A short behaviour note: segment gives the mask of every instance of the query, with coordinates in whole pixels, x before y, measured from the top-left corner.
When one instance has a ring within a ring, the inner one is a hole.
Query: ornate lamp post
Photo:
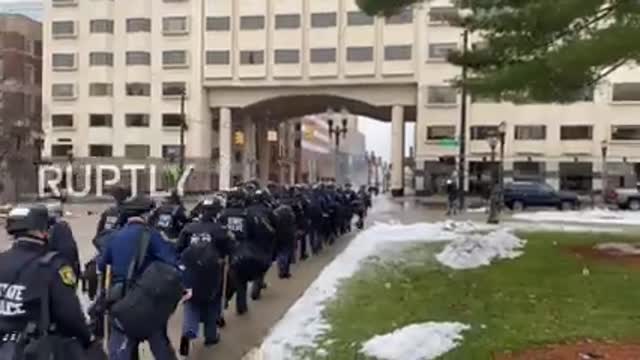
[[[498,208],[498,188],[497,179],[495,168],[496,148],[498,144],[498,137],[494,134],[487,138],[487,140],[491,150],[490,167],[491,165],[491,192],[490,209],[489,214],[488,223],[493,224],[499,223]]]
[[[498,127],[498,133],[500,145],[500,155],[499,178],[499,195],[498,199],[499,201],[498,206],[499,212],[502,210],[504,202],[503,193],[504,195],[504,167],[505,145],[505,141],[507,126],[505,121],[502,121]]]
[[[601,144],[602,164],[602,192],[603,200],[606,201],[607,192],[608,188],[608,175],[607,162],[608,146],[608,142],[605,138],[605,140],[602,140]]]
[[[340,141],[341,137],[345,138],[348,131],[347,126],[347,111],[343,108],[341,112],[341,116],[342,120],[341,125],[334,125],[333,117],[334,113],[332,109],[327,109],[327,121],[329,128],[329,135],[334,138],[335,144],[334,153],[335,181],[337,184],[338,180],[337,178],[339,173],[339,155]]]

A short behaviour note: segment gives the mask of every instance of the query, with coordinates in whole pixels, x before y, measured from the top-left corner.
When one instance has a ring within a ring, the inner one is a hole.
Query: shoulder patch
[[[71,267],[67,265],[65,265],[58,270],[59,275],[63,283],[68,286],[75,286],[77,281],[77,278],[75,273]]]

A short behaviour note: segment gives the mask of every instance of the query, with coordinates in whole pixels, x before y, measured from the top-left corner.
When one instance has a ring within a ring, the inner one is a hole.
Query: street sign
[[[278,135],[277,131],[273,130],[268,130],[267,135],[267,140],[270,142],[274,142],[278,141]]]
[[[447,138],[445,139],[443,139],[439,140],[438,145],[442,147],[451,148],[457,148],[459,145],[459,143],[457,139]]]

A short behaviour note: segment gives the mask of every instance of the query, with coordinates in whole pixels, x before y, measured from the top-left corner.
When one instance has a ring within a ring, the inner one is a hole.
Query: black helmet
[[[13,208],[9,213],[6,222],[6,229],[9,234],[16,235],[31,231],[40,231],[47,232],[49,225],[49,212],[46,206],[42,205],[33,205],[35,206]]]
[[[150,198],[144,195],[139,195],[134,197],[123,202],[122,207],[122,212],[124,217],[127,218],[141,216],[150,212],[155,208],[155,202]]]
[[[246,203],[246,195],[245,191],[238,189],[234,189],[229,192],[227,196],[227,205],[228,207],[237,208],[241,208],[245,207]]]
[[[224,208],[224,199],[218,195],[214,195],[214,196],[206,198],[200,201],[198,205],[200,214],[202,215],[203,220],[208,220],[213,218],[217,216],[220,211]]]
[[[259,190],[252,194],[250,201],[253,204],[261,204],[268,203],[270,200],[270,195],[268,191],[266,190]]]
[[[111,189],[110,193],[117,203],[120,204],[124,202],[125,200],[131,196],[131,191],[130,189],[123,186],[116,186]]]

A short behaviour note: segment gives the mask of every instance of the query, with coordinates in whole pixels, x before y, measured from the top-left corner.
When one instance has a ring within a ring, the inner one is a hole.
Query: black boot
[[[182,338],[181,336],[179,351],[180,355],[185,357],[189,355],[190,341],[190,339],[184,336]]]
[[[219,328],[224,328],[226,325],[225,317],[221,316],[217,319],[217,324]]]

